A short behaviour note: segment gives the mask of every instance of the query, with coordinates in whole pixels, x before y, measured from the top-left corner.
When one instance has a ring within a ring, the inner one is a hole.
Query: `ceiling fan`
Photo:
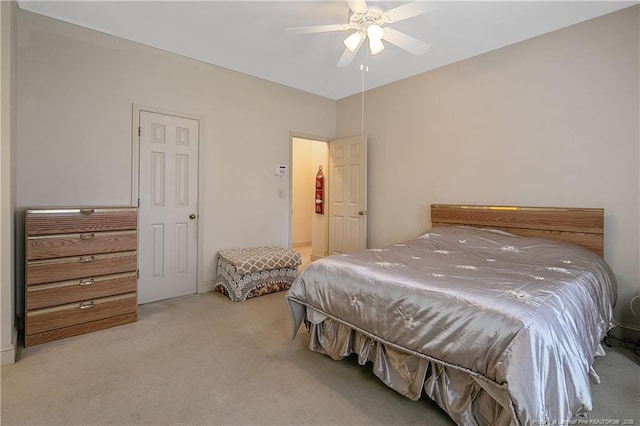
[[[306,34],[337,31],[354,31],[343,40],[346,48],[336,66],[345,67],[349,65],[364,42],[368,39],[369,50],[373,56],[384,50],[383,40],[417,55],[423,54],[430,48],[428,44],[386,25],[410,18],[430,11],[434,9],[428,2],[420,1],[413,1],[386,11],[376,7],[369,7],[365,0],[346,0],[351,10],[349,22],[344,24],[334,24],[289,28],[285,31],[294,34]]]

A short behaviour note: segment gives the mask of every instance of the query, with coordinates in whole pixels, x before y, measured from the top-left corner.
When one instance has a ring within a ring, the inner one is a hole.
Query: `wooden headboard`
[[[459,225],[499,229],[519,236],[544,238],[552,240],[569,242],[586,248],[603,257],[604,249],[604,209],[598,208],[525,207],[510,206],[431,204],[431,217],[432,227]]]

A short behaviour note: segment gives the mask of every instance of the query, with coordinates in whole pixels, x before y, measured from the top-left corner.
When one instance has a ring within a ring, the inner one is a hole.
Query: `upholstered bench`
[[[218,253],[217,264],[217,274],[214,289],[226,295],[233,301],[243,301],[250,298],[274,292],[288,289],[297,276],[297,268],[301,263],[301,258],[298,252],[279,246],[267,246],[263,247],[223,250]]]

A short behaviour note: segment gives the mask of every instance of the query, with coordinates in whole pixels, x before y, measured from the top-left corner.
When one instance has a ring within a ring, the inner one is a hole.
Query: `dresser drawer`
[[[86,233],[59,235],[27,237],[27,260],[31,260],[64,257],[77,256],[88,254],[93,254],[137,250],[137,233],[134,229],[130,231],[125,231]]]
[[[32,285],[27,288],[26,302],[27,310],[37,309],[104,297],[120,294],[135,292],[137,289],[137,272],[130,272],[123,274],[118,274],[66,281],[48,284]]]
[[[122,207],[122,208],[51,209],[27,210],[26,219],[26,235],[50,235],[72,233],[83,233],[124,230],[132,230],[137,228],[137,208]]]
[[[28,261],[26,268],[26,284],[30,285],[48,283],[104,275],[135,271],[137,270],[137,259],[135,251],[121,253],[90,255],[85,256],[43,260]]]
[[[27,312],[26,317],[26,328],[27,334],[34,334],[93,321],[97,321],[107,318],[136,312],[137,308],[137,302],[135,293],[126,294],[58,306],[50,308],[40,309]]]

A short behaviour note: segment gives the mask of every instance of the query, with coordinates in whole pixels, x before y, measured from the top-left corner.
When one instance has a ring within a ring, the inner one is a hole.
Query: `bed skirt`
[[[459,425],[519,425],[512,409],[510,399],[505,388],[464,369],[401,350],[390,344],[384,343],[331,318],[326,318],[317,322],[312,318],[304,320],[310,336],[309,350],[327,355],[336,360],[356,354],[360,365],[364,365],[370,361],[373,365],[373,372],[383,383],[403,395],[415,401],[419,399],[423,390],[433,400]]]
[[[515,407],[506,384],[500,384],[474,371],[414,352],[380,339],[364,331],[348,325],[330,316],[287,299],[293,321],[294,338],[301,324],[305,324],[310,336],[309,349],[337,360],[356,354],[360,365],[372,362],[373,372],[383,383],[411,400],[418,401],[424,389],[427,396],[439,405],[457,425],[524,425],[538,426],[561,423],[529,418],[522,420],[517,417]],[[591,366],[589,374],[593,382],[600,383],[600,378]],[[601,344],[593,356],[602,356],[606,355]],[[574,416],[584,417],[587,410],[579,410]]]

